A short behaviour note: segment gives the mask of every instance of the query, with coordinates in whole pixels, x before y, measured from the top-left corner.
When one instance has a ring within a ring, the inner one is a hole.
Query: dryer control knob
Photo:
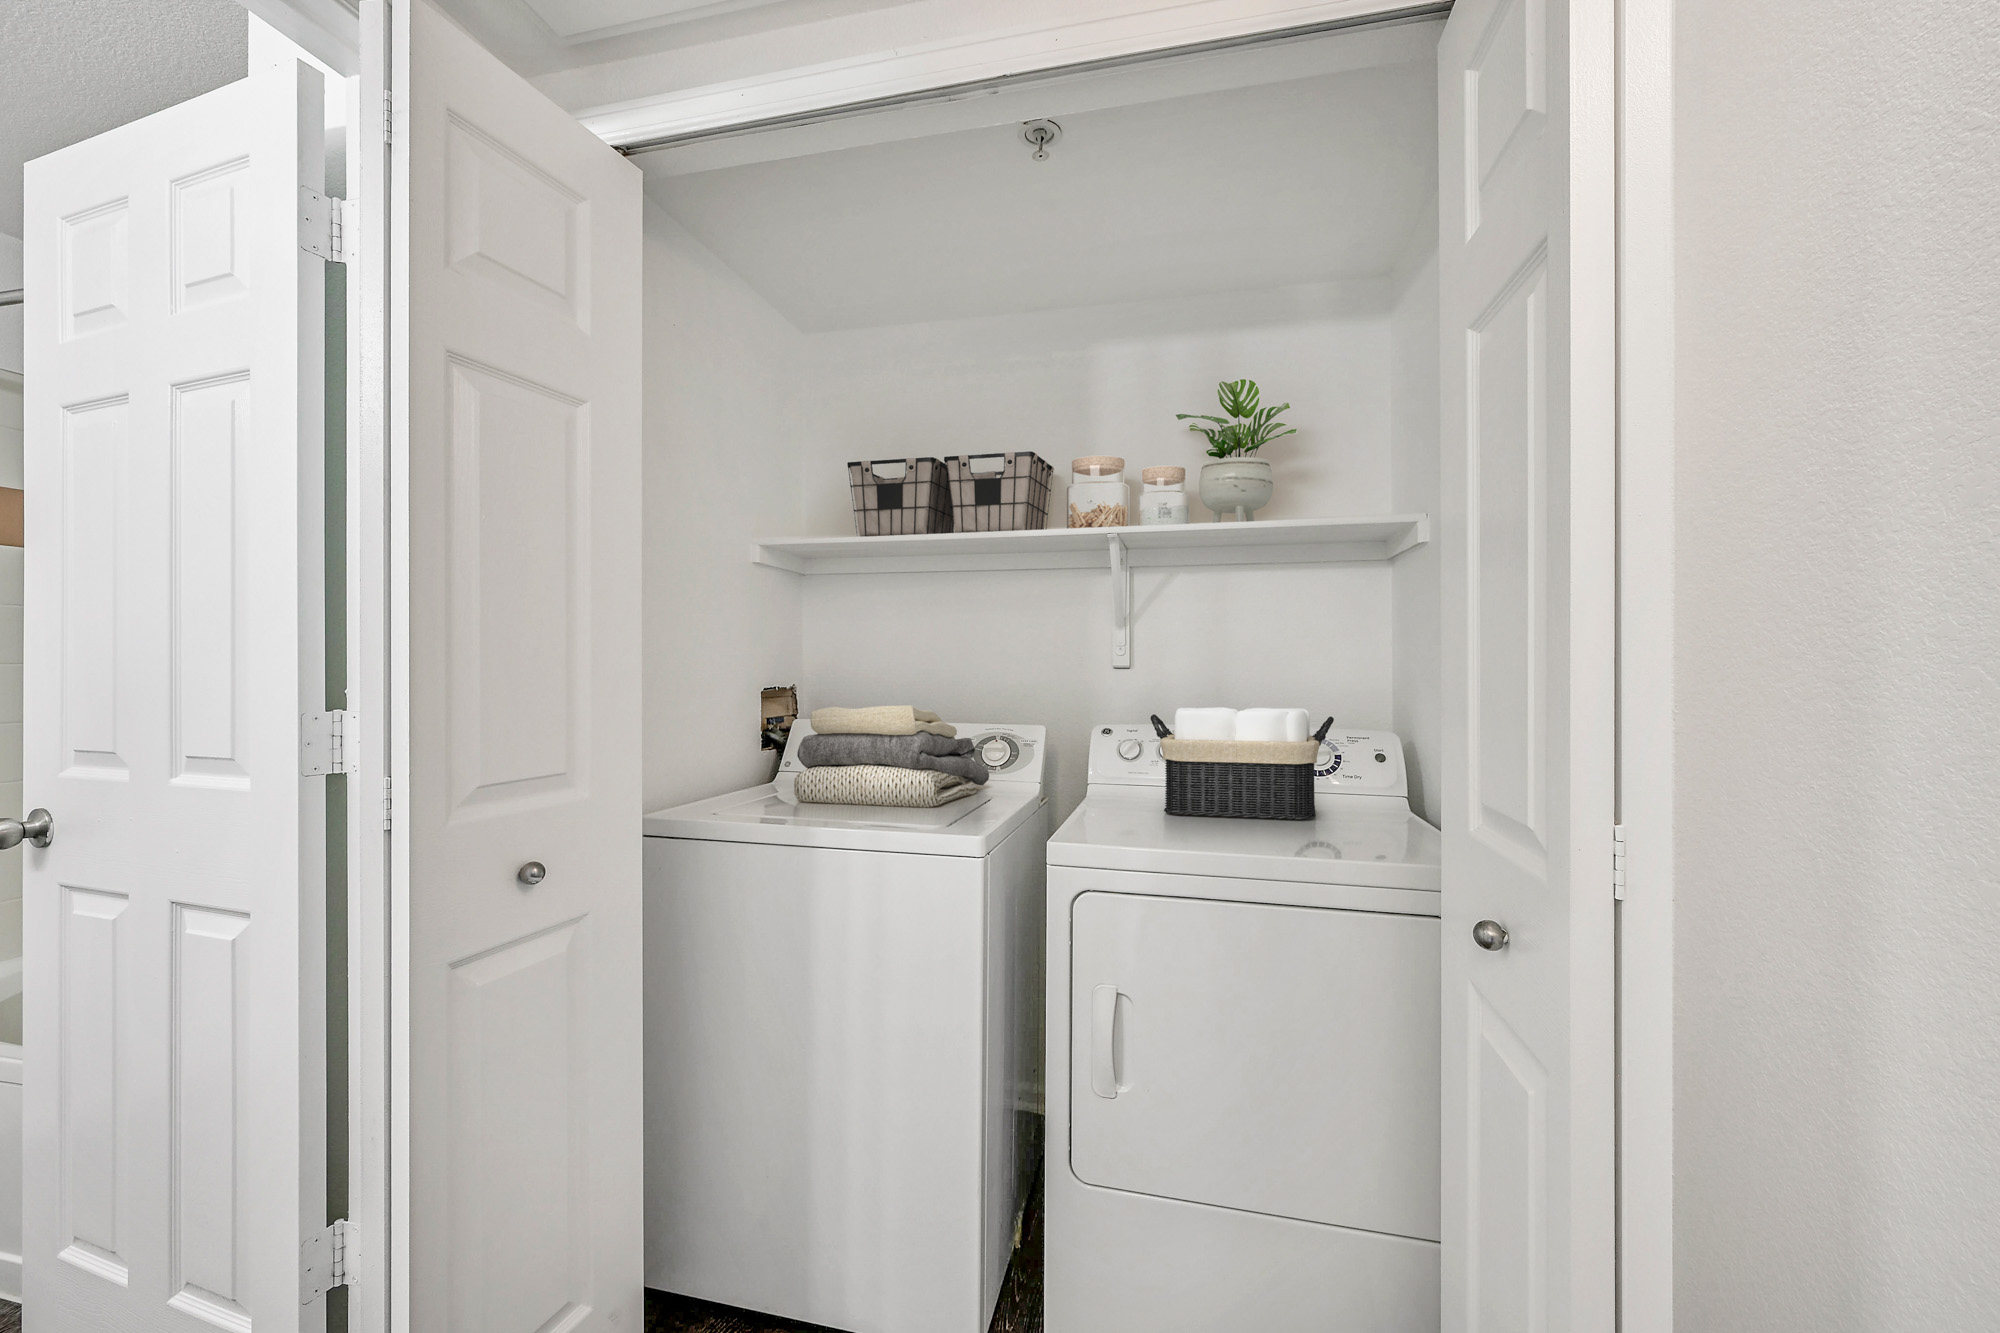
[[[1140,758],[1143,753],[1144,748],[1140,740],[1128,738],[1119,742],[1117,752],[1120,758],[1127,761],[1134,761]]]

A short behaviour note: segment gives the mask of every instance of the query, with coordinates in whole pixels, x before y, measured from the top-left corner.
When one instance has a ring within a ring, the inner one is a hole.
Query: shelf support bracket
[[[1114,669],[1129,669],[1131,665],[1131,625],[1132,582],[1126,547],[1120,535],[1110,535],[1109,551],[1113,606],[1112,663]]]

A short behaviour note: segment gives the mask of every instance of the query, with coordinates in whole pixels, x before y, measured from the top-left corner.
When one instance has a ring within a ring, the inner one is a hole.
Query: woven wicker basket
[[[1309,820],[1316,816],[1314,759],[1334,719],[1329,717],[1309,743],[1179,742],[1156,714],[1151,720],[1162,741],[1162,754],[1166,761],[1166,812],[1175,815],[1254,819]]]

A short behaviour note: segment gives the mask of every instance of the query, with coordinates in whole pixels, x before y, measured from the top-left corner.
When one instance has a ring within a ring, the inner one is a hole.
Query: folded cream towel
[[[905,705],[858,708],[821,708],[813,711],[810,720],[812,732],[821,734],[912,735],[920,731],[947,737],[956,737],[956,728],[942,722],[937,714]]]
[[[808,768],[795,777],[794,796],[802,803],[888,806],[910,808],[933,808],[971,795],[980,789],[978,785],[962,777],[937,771],[865,765]]]

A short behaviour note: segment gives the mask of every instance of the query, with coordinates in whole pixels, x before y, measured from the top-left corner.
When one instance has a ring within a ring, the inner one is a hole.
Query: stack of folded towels
[[[1175,713],[1174,734],[1180,740],[1299,743],[1309,739],[1309,719],[1305,709],[1256,708],[1239,710],[1228,708],[1180,708]]]
[[[800,802],[931,808],[968,796],[989,779],[986,764],[974,754],[971,740],[957,738],[955,729],[933,713],[907,706],[815,709],[809,720],[813,734],[801,740],[796,756],[806,769],[795,780],[795,795]]]

